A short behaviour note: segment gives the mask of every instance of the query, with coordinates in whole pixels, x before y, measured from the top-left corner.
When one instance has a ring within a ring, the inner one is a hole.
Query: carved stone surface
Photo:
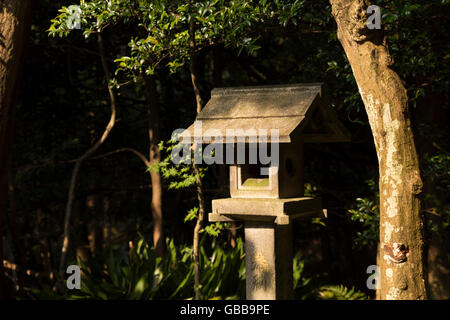
[[[245,229],[246,274],[246,294],[248,300],[260,300],[293,299],[292,251],[292,225],[275,225],[271,223],[251,222],[245,222]]]
[[[212,213],[209,214],[209,222],[220,221],[230,221],[235,220],[250,221],[273,222],[276,224],[289,224],[290,220],[301,218],[319,217],[324,215],[321,204],[320,198],[300,197],[302,198],[278,199],[260,199],[234,198],[216,199],[212,201]]]

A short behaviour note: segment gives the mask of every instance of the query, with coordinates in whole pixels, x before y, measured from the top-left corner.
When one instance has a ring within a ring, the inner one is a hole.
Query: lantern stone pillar
[[[292,260],[293,256],[292,247],[292,228],[291,224],[285,225],[277,225],[273,223],[249,222],[245,222],[245,237],[246,269],[246,294],[247,300],[260,300],[293,299],[293,279]]]

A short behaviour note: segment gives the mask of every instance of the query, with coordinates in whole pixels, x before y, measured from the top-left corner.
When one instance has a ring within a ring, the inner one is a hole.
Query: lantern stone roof
[[[335,111],[329,104],[324,95],[324,85],[320,83],[306,83],[304,84],[274,85],[266,86],[216,88],[211,91],[211,98],[197,117],[196,121],[181,134],[182,141],[189,137],[200,138],[206,143],[214,140],[218,133],[222,135],[224,143],[230,128],[235,132],[234,141],[256,141],[249,138],[262,140],[262,132],[267,129],[268,141],[270,140],[271,129],[278,129],[280,143],[289,143],[298,136],[302,137],[304,142],[342,142],[349,141],[350,135],[338,119]]]

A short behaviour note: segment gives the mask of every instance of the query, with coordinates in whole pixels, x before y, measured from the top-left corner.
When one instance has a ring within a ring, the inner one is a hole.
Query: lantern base
[[[291,219],[301,219],[315,217],[322,217],[326,216],[326,211],[322,209],[321,198],[299,197],[301,198],[277,199],[247,198],[231,198],[217,199],[212,201],[212,213],[209,213],[209,221],[214,222],[219,221],[224,222],[228,222],[236,220],[247,221],[270,222],[280,225],[289,224]]]

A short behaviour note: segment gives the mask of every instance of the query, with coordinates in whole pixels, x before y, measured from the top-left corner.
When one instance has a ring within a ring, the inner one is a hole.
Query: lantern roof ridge
[[[312,90],[321,92],[323,85],[322,81],[317,83],[301,83],[287,84],[265,85],[251,86],[229,87],[219,87],[215,88],[211,91],[211,95],[236,94],[245,93],[249,94],[254,93],[258,94],[271,93],[274,91],[288,93],[292,91],[303,91]]]
[[[258,132],[264,130],[269,133],[274,129],[278,130],[279,142],[288,143],[297,137],[302,136],[305,142],[337,142],[349,140],[349,134],[338,119],[336,113],[329,103],[326,97],[323,83],[298,83],[290,84],[238,87],[226,87],[216,88],[211,91],[211,98],[196,118],[196,122],[201,121],[202,131],[194,130],[195,123],[182,133],[182,139],[187,135],[196,138],[202,138],[206,143],[212,139],[212,132],[221,132],[225,136],[226,131],[231,129],[237,132],[236,141],[240,138],[239,135],[256,135],[259,139]],[[248,142],[247,137],[242,137]]]

